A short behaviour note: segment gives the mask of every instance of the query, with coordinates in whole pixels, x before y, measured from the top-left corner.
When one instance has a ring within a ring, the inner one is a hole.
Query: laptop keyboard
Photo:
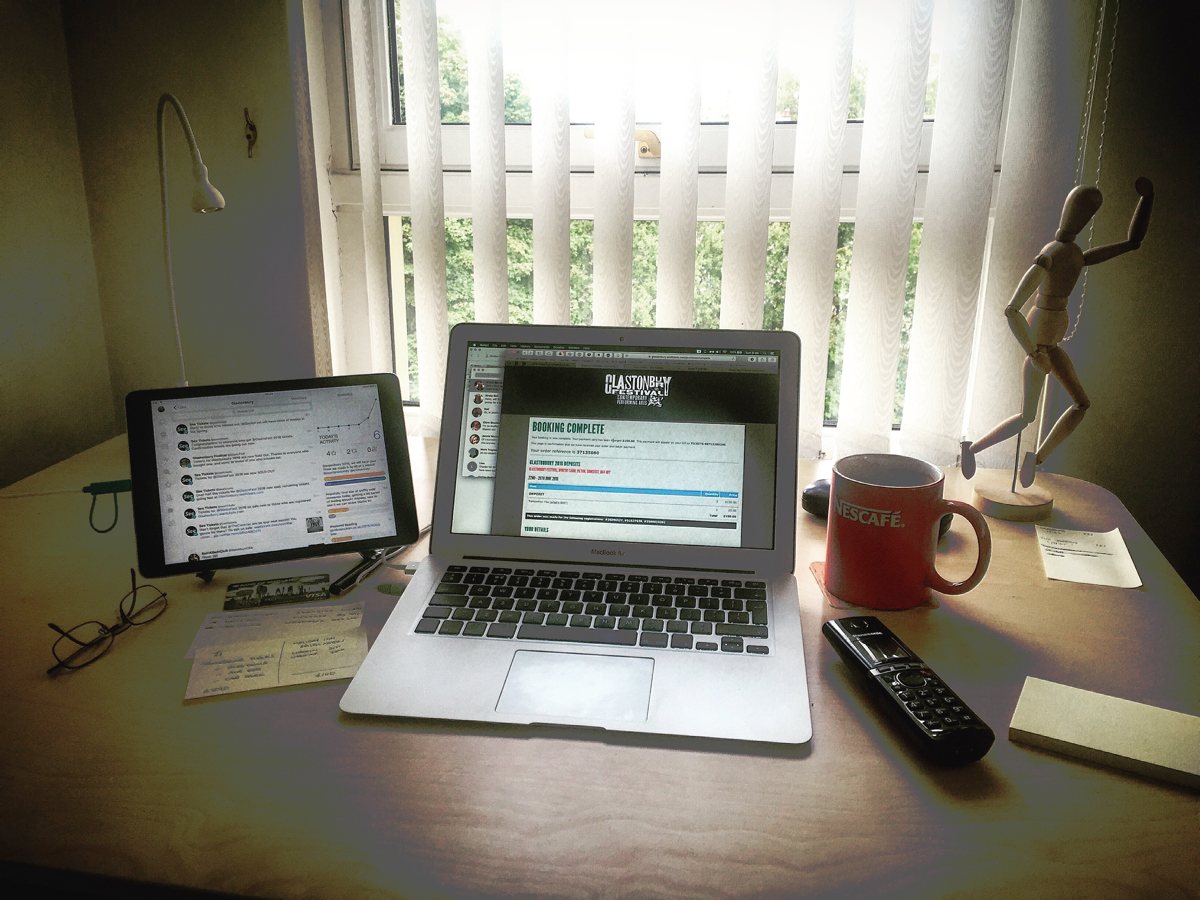
[[[453,565],[448,568],[415,629],[419,633],[486,638],[531,640],[764,655],[768,654],[768,607],[765,581],[658,575],[611,571],[590,572],[483,566]]]

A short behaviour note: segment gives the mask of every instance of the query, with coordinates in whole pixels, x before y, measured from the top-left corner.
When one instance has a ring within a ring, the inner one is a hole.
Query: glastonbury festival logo
[[[673,376],[606,374],[604,385],[605,394],[615,396],[617,405],[653,407],[661,407],[669,394]]]

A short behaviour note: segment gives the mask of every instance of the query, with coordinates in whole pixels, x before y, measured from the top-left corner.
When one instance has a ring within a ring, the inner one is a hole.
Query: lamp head
[[[200,213],[216,212],[225,209],[225,199],[219,190],[213,185],[209,179],[207,167],[201,163],[194,168],[195,185],[192,200],[193,211]]]

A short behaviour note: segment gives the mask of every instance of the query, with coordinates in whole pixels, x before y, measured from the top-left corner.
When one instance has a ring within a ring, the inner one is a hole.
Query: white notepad
[[[1200,717],[1084,690],[1032,677],[1027,677],[1010,725],[1009,736],[1011,740],[1190,787],[1200,790]]]

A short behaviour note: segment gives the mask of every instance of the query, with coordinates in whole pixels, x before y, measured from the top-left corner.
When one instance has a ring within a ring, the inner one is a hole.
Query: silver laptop
[[[808,742],[811,728],[794,566],[799,341],[788,332],[530,326],[471,323],[451,330],[430,548],[340,703],[347,713],[512,723],[567,725],[624,731],[791,743]]]

